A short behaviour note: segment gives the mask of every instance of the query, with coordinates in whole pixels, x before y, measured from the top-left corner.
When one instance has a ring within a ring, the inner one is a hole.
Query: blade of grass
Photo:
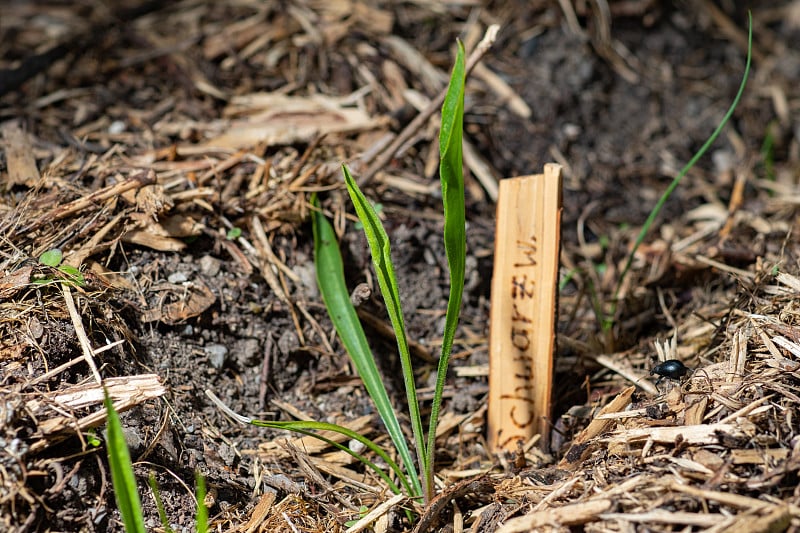
[[[196,528],[197,533],[207,533],[208,529],[208,509],[205,503],[206,495],[206,488],[205,479],[199,472],[195,472],[196,484],[196,499],[197,503]]]
[[[739,103],[744,91],[749,74],[752,54],[752,13],[748,12],[749,29],[748,34],[748,46],[745,70],[737,93],[731,105],[717,127],[703,145],[672,181],[650,213],[639,233],[618,280],[613,297],[613,304],[615,309],[619,294],[625,278],[631,267],[636,252],[642,243],[663,206],[687,173],[707,151],[719,135],[724,127],[730,119]]]
[[[174,533],[174,530],[170,526],[164,505],[161,497],[160,492],[155,476],[154,472],[151,471],[148,479],[148,483],[151,489],[156,505],[159,518],[165,533]]]
[[[429,471],[425,449],[424,434],[417,397],[415,381],[397,283],[391,256],[390,241],[374,208],[362,193],[347,167],[343,165],[343,172],[347,189],[359,219],[363,224],[380,288],[396,338],[406,392],[407,402],[421,475],[426,476]],[[432,485],[426,481],[422,486],[424,501],[429,502],[432,494],[428,488]]]
[[[115,500],[121,513],[126,532],[131,533],[145,533],[145,529],[140,498],[128,448],[124,436],[119,418],[108,394],[104,387],[104,402],[107,413],[108,435],[107,450],[111,469]]]
[[[312,220],[315,248],[315,260],[318,284],[325,304],[338,335],[350,356],[369,395],[372,399],[407,472],[413,488],[409,495],[419,497],[422,493],[419,477],[404,434],[382,380],[355,309],[350,300],[344,277],[344,270],[340,251],[332,226],[320,211],[315,211],[312,215]],[[312,203],[316,206],[316,198],[312,198]]]
[[[449,85],[448,91],[443,104],[440,134],[440,176],[444,214],[444,241],[450,276],[450,288],[435,390],[432,403],[426,451],[427,457],[424,465],[429,469],[424,477],[428,484],[428,494],[433,492],[433,478],[436,430],[448,366],[461,308],[465,275],[466,244],[465,221],[465,208],[462,155],[464,96],[466,75],[463,43],[458,41],[458,50]]]
[[[257,426],[292,431],[315,438],[350,455],[357,460],[377,473],[381,478],[394,493],[399,494],[400,490],[394,481],[388,476],[384,470],[363,455],[354,451],[348,447],[318,433],[320,431],[332,431],[343,435],[364,445],[371,451],[380,457],[397,476],[407,493],[411,494],[413,489],[400,467],[383,449],[370,439],[345,427],[329,423],[306,421],[269,421],[251,420],[251,424]]]
[[[327,444],[347,453],[377,473],[387,484],[394,493],[400,493],[399,489],[381,468],[362,455],[341,444],[318,433],[322,431],[330,431],[338,433],[359,442],[381,458],[388,466],[398,476],[407,494],[412,494],[412,488],[408,483],[407,477],[399,466],[385,451],[373,441],[348,428],[330,423],[311,421],[264,421],[250,418],[236,413],[226,405],[210,390],[204,391],[214,404],[232,418],[243,424],[248,424],[260,427],[290,431],[313,437]]]

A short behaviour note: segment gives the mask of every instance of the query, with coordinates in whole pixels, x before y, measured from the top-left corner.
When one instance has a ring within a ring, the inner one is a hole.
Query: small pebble
[[[355,439],[351,439],[348,443],[348,447],[352,452],[360,454],[363,453],[366,448],[366,445],[359,441]]]
[[[108,133],[112,135],[116,135],[124,132],[127,127],[124,121],[119,120],[115,120],[109,125],[108,129]]]
[[[216,276],[220,272],[221,268],[221,263],[218,259],[213,257],[209,255],[205,255],[199,259],[199,266],[201,273],[207,276],[212,277]]]
[[[210,344],[204,347],[204,351],[208,354],[209,361],[212,366],[217,369],[222,369],[226,361],[226,357],[228,353],[228,349],[224,345],[218,344]]]
[[[169,283],[176,284],[180,284],[189,280],[186,274],[182,272],[175,272],[170,274],[167,279]]]
[[[313,299],[317,298],[319,294],[316,277],[316,268],[313,262],[309,262],[297,264],[292,267],[293,272],[300,278],[301,289],[306,297]]]
[[[734,169],[736,165],[736,157],[734,153],[728,150],[721,149],[713,152],[711,155],[712,160],[716,173],[722,173]]]

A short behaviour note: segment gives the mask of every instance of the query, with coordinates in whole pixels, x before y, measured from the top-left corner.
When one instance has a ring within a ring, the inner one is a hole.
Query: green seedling
[[[229,240],[234,240],[238,238],[242,235],[242,231],[241,228],[237,227],[232,227],[234,228],[229,229],[226,234],[226,239]]]
[[[119,417],[107,392],[104,388],[104,403],[107,414],[107,451],[112,474],[112,483],[114,496],[122,517],[124,528],[127,533],[145,533],[144,518],[135,475]],[[208,510],[204,503],[206,494],[205,479],[196,472],[196,498],[198,506],[196,522],[196,532],[201,533],[206,533],[208,529]],[[159,516],[165,531],[169,533],[173,531],[169,525],[163,503],[153,474],[151,473],[148,481],[154,496],[158,510]]]
[[[330,316],[385,424],[415,490],[412,496],[419,496],[418,488],[421,484],[423,500],[428,503],[433,496],[435,436],[447,369],[461,307],[465,273],[466,244],[464,191],[462,163],[463,107],[465,72],[463,44],[459,43],[457,57],[442,110],[442,124],[440,132],[440,176],[444,213],[444,241],[450,276],[450,290],[436,381],[427,434],[423,428],[420,405],[417,398],[414,369],[412,364],[399,291],[391,255],[390,241],[373,206],[365,197],[347,167],[342,166],[347,189],[367,238],[378,282],[397,341],[415,450],[421,479],[417,482],[416,468],[410,463],[404,434],[393,429],[397,417],[378,375],[370,370],[375,366],[374,357],[365,342],[355,341],[363,335],[359,322],[354,324],[341,320],[351,305],[345,288],[340,282],[329,277],[329,260],[342,262],[338,249],[322,238],[330,224],[321,216],[315,216],[315,249],[330,248],[330,252],[316,254],[319,285]],[[362,374],[361,368],[370,369]]]
[[[49,284],[55,281],[59,281],[81,287],[85,286],[85,279],[80,270],[70,265],[62,264],[63,255],[60,249],[55,248],[45,252],[39,257],[38,261],[41,265],[49,267],[57,272],[59,275],[49,274],[32,280],[33,283],[40,285]]]
[[[126,443],[119,417],[106,390],[104,388],[104,401],[107,413],[108,426],[107,441],[107,451],[112,474],[112,483],[116,502],[121,514],[126,532],[131,533],[145,533],[144,520],[136,480],[131,461],[129,450]]]
[[[165,532],[166,533],[174,533],[174,531],[170,525],[163,502],[154,472],[151,471],[148,478],[148,483],[151,489],[156,506],[160,521]]]
[[[440,132],[440,175],[444,212],[444,240],[450,275],[450,289],[436,382],[427,433],[424,429],[397,282],[391,256],[390,242],[378,216],[380,204],[373,204],[364,196],[346,165],[342,168],[348,192],[368,241],[377,279],[397,340],[416,457],[415,462],[395,409],[389,397],[353,305],[345,282],[342,258],[334,230],[319,208],[316,198],[312,196],[312,203],[316,208],[312,213],[317,280],[326,307],[337,332],[381,418],[402,465],[398,465],[385,450],[371,440],[344,427],[328,423],[303,421],[281,422],[255,420],[232,412],[210,390],[205,393],[226,413],[243,423],[272,428],[278,428],[313,436],[351,455],[376,473],[395,494],[402,490],[410,496],[430,502],[434,491],[434,466],[435,436],[447,370],[461,306],[465,273],[466,245],[462,149],[464,93],[466,73],[463,44],[459,42],[456,60],[442,109],[442,124]],[[333,431],[359,442],[388,465],[389,473],[367,457],[323,435],[321,431]]]
[[[738,105],[745,88],[749,74],[752,54],[752,14],[748,13],[749,19],[748,46],[745,70],[737,93],[729,108],[716,128],[706,141],[672,181],[649,214],[639,233],[629,254],[619,277],[612,297],[611,310],[608,314],[602,315],[602,327],[607,334],[613,326],[620,294],[625,279],[631,267],[637,251],[649,232],[662,208],[685,176],[689,171],[708,150],[730,119]]]

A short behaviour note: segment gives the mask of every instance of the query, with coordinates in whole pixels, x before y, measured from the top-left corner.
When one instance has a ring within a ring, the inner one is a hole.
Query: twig
[[[115,198],[130,190],[136,189],[155,184],[157,180],[154,170],[149,170],[136,175],[118,183],[111,185],[64,205],[57,206],[41,216],[28,226],[16,232],[18,234],[26,233],[34,230],[46,223],[50,223],[67,217],[80,212],[85,209],[99,206],[101,202],[111,198]]]
[[[69,314],[72,320],[74,328],[83,352],[83,356],[90,368],[98,384],[102,384],[103,382],[93,358],[93,350],[90,343],[83,326],[82,320],[78,312],[68,284],[62,282],[61,286],[62,290]]]

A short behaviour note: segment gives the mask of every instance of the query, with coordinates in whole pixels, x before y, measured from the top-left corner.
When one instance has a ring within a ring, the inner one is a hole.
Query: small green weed
[[[465,273],[466,243],[462,149],[464,96],[466,72],[463,44],[459,42],[456,59],[443,105],[440,135],[440,177],[444,214],[444,240],[450,275],[450,288],[435,389],[426,433],[424,428],[395,272],[391,257],[390,241],[378,215],[381,206],[370,202],[363,194],[346,165],[342,168],[348,192],[368,241],[377,279],[396,337],[416,455],[416,462],[384,385],[345,283],[343,262],[333,227],[318,208],[312,213],[317,280],[324,302],[335,328],[382,420],[402,465],[396,464],[387,452],[371,440],[344,427],[328,423],[303,421],[281,422],[255,420],[232,412],[210,391],[205,392],[225,412],[242,422],[264,427],[283,429],[313,436],[351,455],[376,472],[392,492],[401,493],[401,489],[409,496],[429,502],[433,496],[435,436],[448,365],[461,307]],[[362,443],[386,464],[395,479],[368,458],[319,434],[331,430]],[[313,206],[318,207],[316,197],[312,197]]]
[[[138,489],[129,451],[118,415],[106,390],[104,390],[104,403],[107,413],[107,451],[112,474],[112,483],[114,496],[122,517],[126,533],[145,533],[144,519]],[[205,479],[196,472],[196,495],[197,505],[196,532],[201,533],[206,533],[208,529],[208,510],[204,503],[206,492]],[[153,474],[151,473],[148,481],[153,492],[158,510],[159,516],[165,531],[169,533],[173,531],[169,524],[161,497]]]
[[[54,269],[53,273],[38,277],[32,280],[33,284],[42,285],[49,284],[58,281],[80,287],[85,286],[86,282],[84,277],[80,270],[70,265],[62,264],[63,256],[61,249],[54,248],[45,252],[39,257],[38,262],[42,265]]]

